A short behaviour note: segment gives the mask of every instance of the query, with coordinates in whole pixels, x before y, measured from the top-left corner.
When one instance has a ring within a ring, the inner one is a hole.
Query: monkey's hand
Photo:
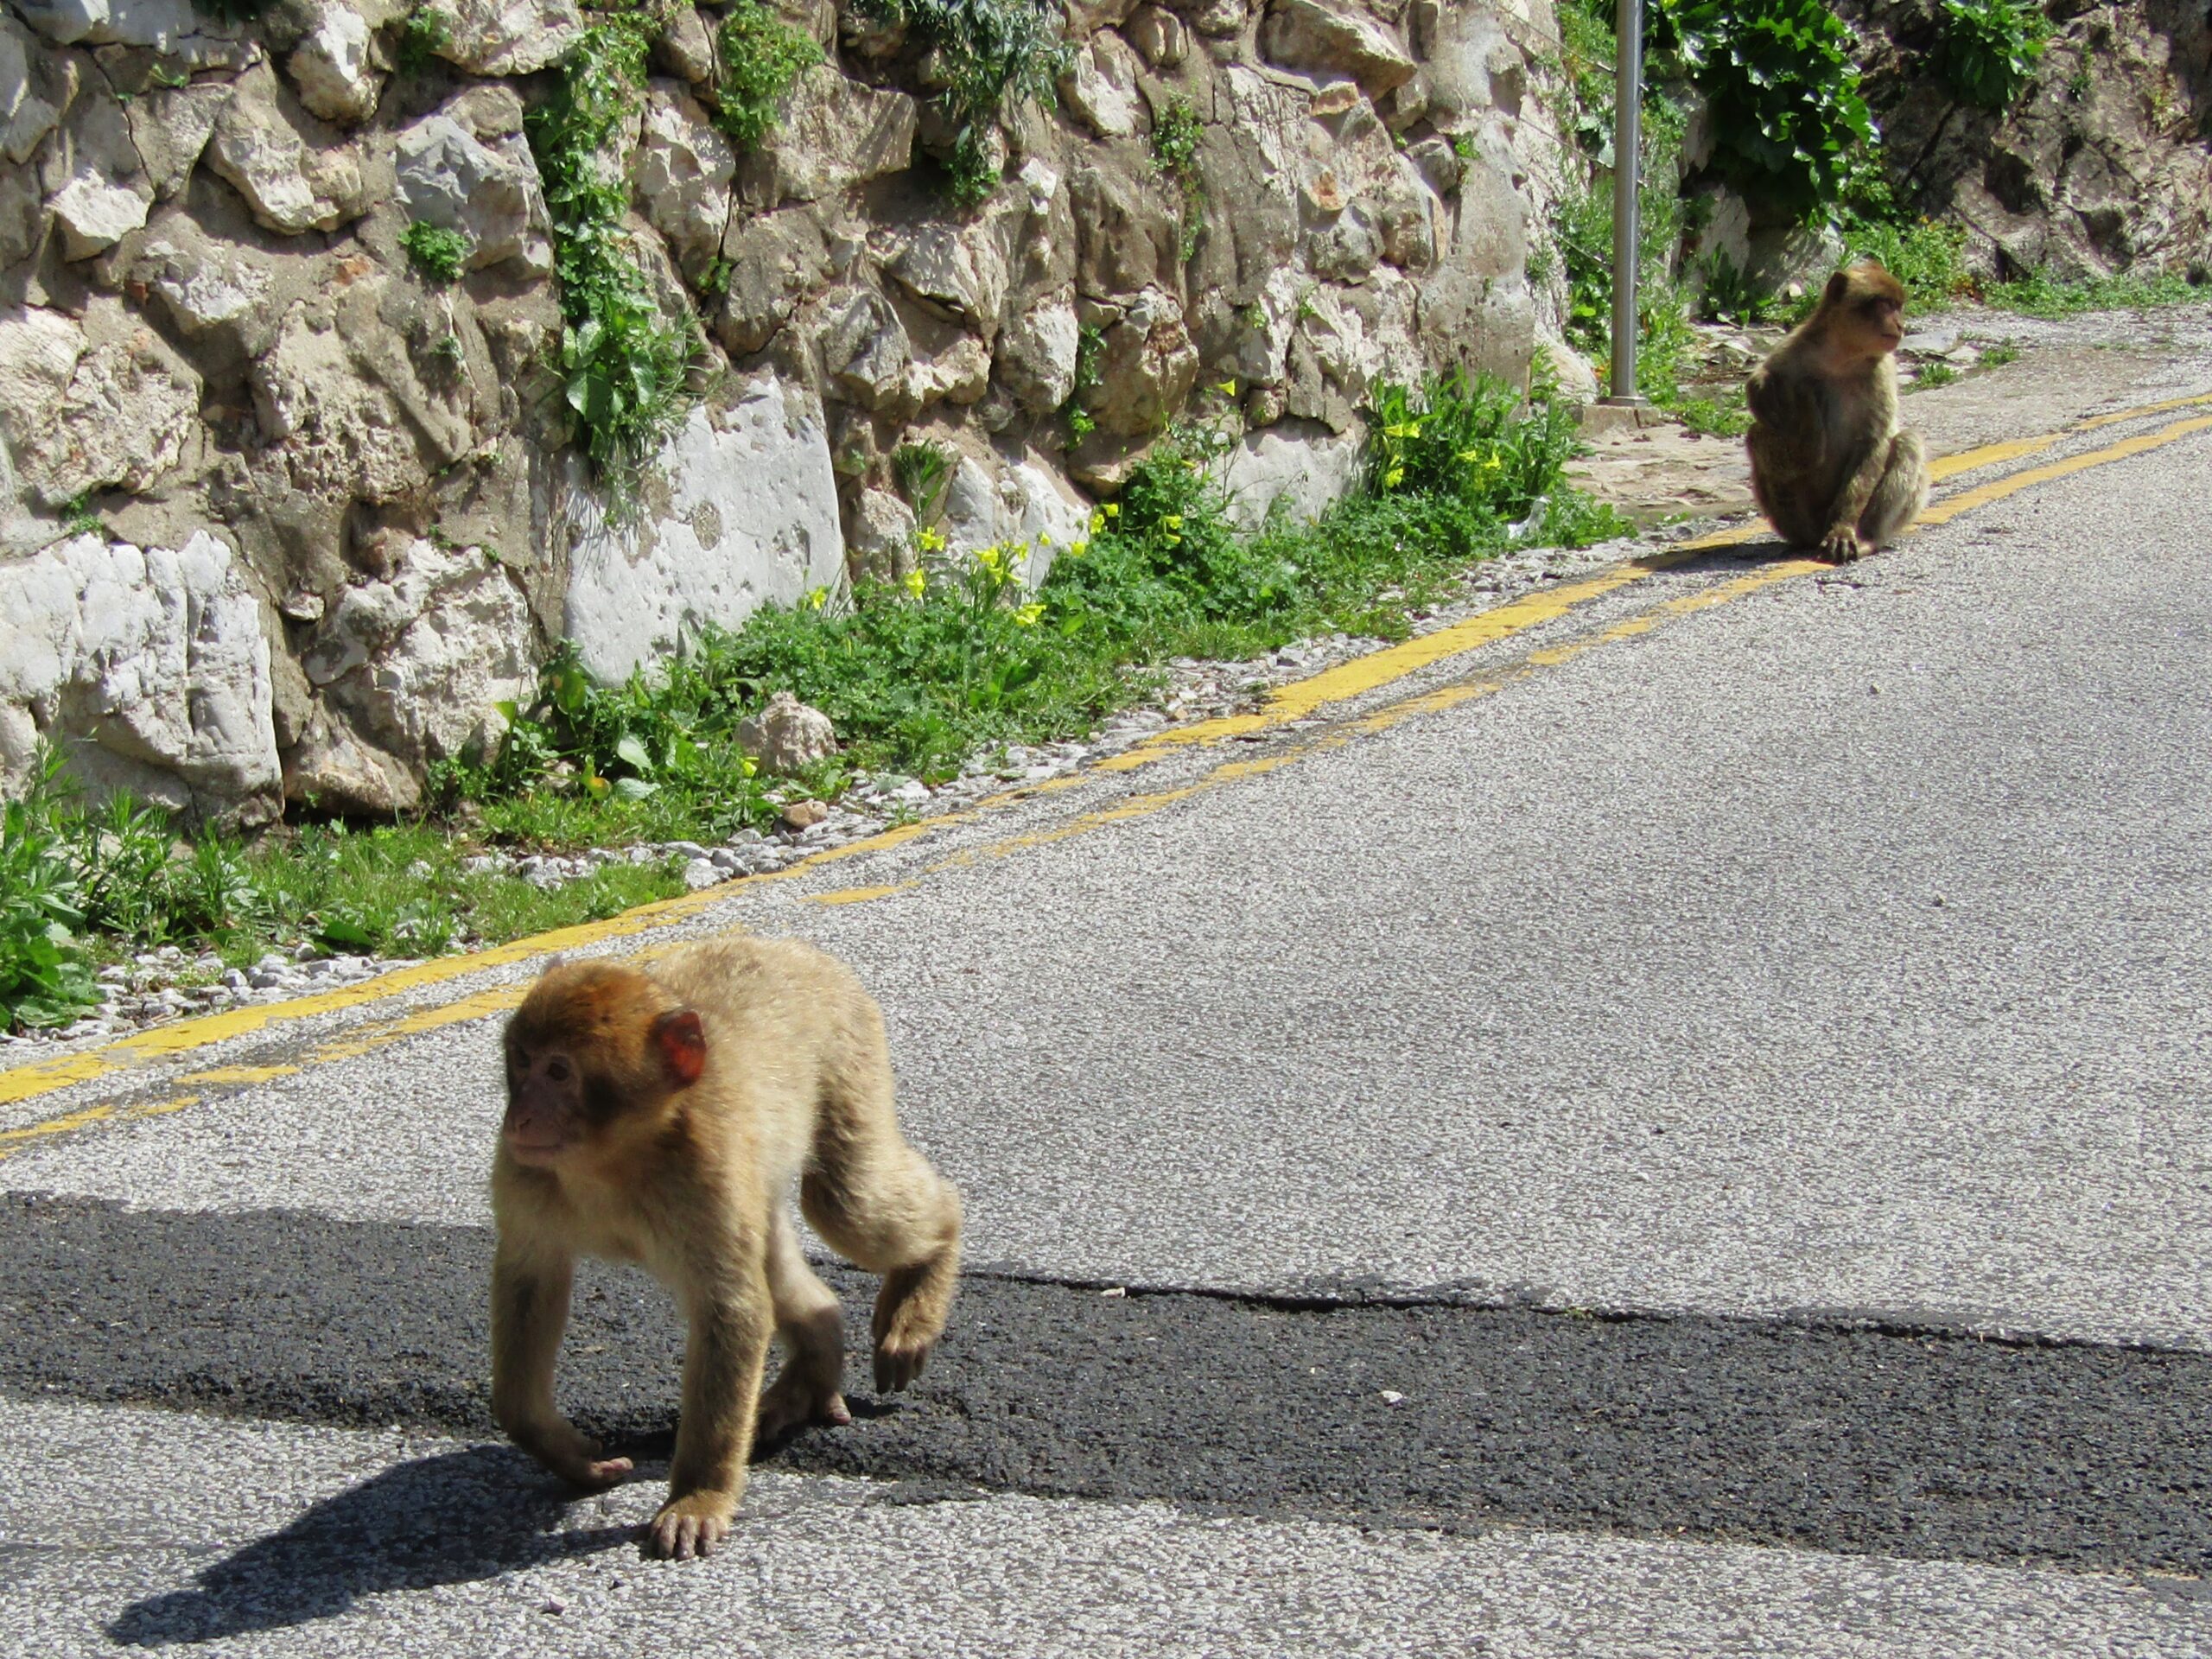
[[[709,1555],[717,1543],[728,1535],[735,1504],[729,1493],[696,1491],[671,1499],[658,1513],[645,1541],[645,1553],[657,1558],[683,1560]]]
[[[1821,556],[1836,564],[1858,560],[1867,550],[1853,525],[1839,524],[1830,529],[1821,542],[1819,551]]]

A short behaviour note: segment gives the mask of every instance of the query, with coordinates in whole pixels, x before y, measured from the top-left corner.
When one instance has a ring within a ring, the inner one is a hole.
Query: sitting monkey
[[[945,1323],[957,1279],[962,1210],[957,1192],[899,1135],[882,1018],[850,972],[799,942],[737,938],[684,946],[640,969],[602,961],[550,966],[505,1031],[508,1103],[491,1182],[499,1237],[493,1274],[492,1355],[493,1415],[516,1443],[576,1487],[603,1491],[631,1471],[628,1459],[605,1459],[554,1403],[553,1374],[578,1255],[641,1263],[674,1292],[689,1325],[668,1500],[652,1522],[646,1548],[659,1556],[704,1555],[727,1531],[743,1490],[753,1443],[809,1421],[850,1422],[842,1395],[842,1313],[836,1295],[805,1263],[787,1200],[795,1181],[805,1217],[841,1255],[884,1276],[874,1317],[875,1386],[901,1389],[918,1375]],[[777,1382],[762,1395],[763,1363],[775,1335],[789,1351]]]
[[[1756,500],[1775,530],[1793,546],[1814,549],[1834,562],[1853,560],[1897,538],[1924,506],[1930,480],[1920,439],[1897,427],[1897,386],[1892,354],[1902,340],[1903,287],[1882,265],[1866,261],[1834,274],[1813,314],[1785,339],[1750,379],[1746,393],[1753,423],[1746,435]]]

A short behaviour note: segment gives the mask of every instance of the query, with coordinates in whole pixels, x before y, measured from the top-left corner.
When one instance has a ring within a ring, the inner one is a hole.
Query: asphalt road
[[[730,1548],[703,1567],[642,1563],[631,1541],[664,1476],[680,1332],[652,1285],[614,1270],[586,1280],[564,1365],[565,1401],[645,1460],[632,1486],[570,1505],[490,1434],[482,1370],[497,1009],[531,963],[270,1025],[16,1101],[0,1127],[65,1126],[0,1147],[0,1419],[30,1452],[0,1469],[0,1653],[73,1655],[189,1643],[221,1654],[816,1654],[2185,1655],[2212,1651],[2212,1127],[2204,1111],[2212,1022],[2212,507],[2202,407],[2081,431],[1946,486],[1955,493],[2152,435],[2162,442],[1986,501],[1850,572],[1807,573],[1755,542],[1657,569],[1506,639],[1243,739],[1187,745],[731,895],[655,938],[728,926],[804,933],[851,960],[886,1005],[911,1133],[967,1192],[972,1265],[944,1353],[914,1395],[880,1403],[854,1374],[855,1425],[803,1434],[764,1462]],[[2160,365],[2175,394],[2212,391],[2211,355]],[[840,1274],[858,1346],[867,1283]]]

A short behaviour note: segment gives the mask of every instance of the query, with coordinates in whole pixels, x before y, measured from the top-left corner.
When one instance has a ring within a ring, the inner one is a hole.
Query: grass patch
[[[1151,139],[1154,166],[1177,183],[1184,202],[1179,242],[1180,257],[1187,263],[1195,253],[1205,224],[1206,195],[1197,162],[1203,125],[1195,110],[1186,99],[1177,97],[1171,99],[1156,117]]]
[[[416,270],[429,282],[448,284],[459,278],[470,250],[469,238],[456,231],[419,219],[411,222],[400,234],[399,240]]]
[[[1946,362],[1935,360],[1919,365],[1911,381],[1905,389],[1910,392],[1936,388],[1955,382],[1961,376],[1956,367]]]
[[[2093,311],[2121,308],[2149,308],[2212,298],[2212,289],[2192,284],[2178,272],[2126,273],[2071,283],[2055,279],[2039,269],[2018,279],[1984,286],[1979,296],[1988,306],[2038,318],[2058,319]]]

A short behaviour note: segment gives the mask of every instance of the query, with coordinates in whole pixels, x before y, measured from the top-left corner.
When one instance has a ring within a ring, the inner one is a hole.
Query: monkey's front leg
[[[601,1459],[600,1446],[578,1432],[559,1412],[553,1394],[555,1363],[569,1309],[573,1269],[571,1258],[528,1256],[503,1237],[496,1251],[493,1278],[492,1338],[493,1408],[495,1420],[516,1444],[562,1478],[585,1491],[603,1491],[620,1482],[633,1467],[629,1459]]]
[[[746,1286],[716,1287],[692,1306],[684,1364],[680,1420],[671,1470],[669,1499],[655,1517],[646,1543],[648,1553],[667,1559],[707,1555],[728,1532],[745,1486],[757,1406],[774,1323],[766,1280],[757,1266]]]

